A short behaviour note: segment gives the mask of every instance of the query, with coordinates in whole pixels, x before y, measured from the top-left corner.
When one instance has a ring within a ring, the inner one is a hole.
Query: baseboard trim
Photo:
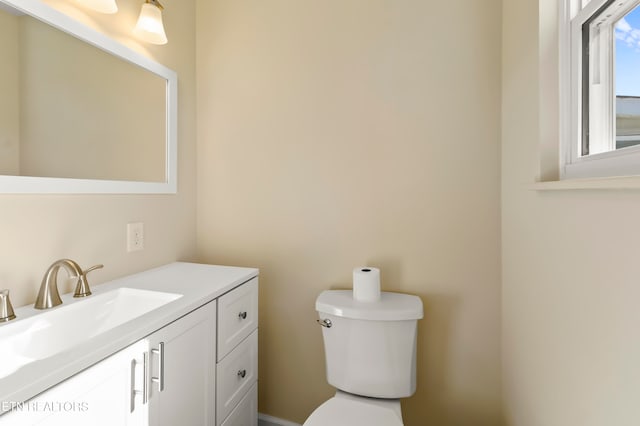
[[[301,426],[300,424],[281,419],[275,417],[260,413],[258,413],[258,426]]]

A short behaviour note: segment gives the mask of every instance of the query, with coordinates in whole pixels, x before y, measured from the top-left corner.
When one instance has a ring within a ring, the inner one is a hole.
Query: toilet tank
[[[382,292],[380,302],[359,302],[354,300],[350,290],[332,290],[322,292],[316,300],[316,308],[321,322],[326,323],[322,329],[325,351],[327,379],[330,384],[339,389],[353,394],[378,398],[401,398],[414,395],[416,387],[417,320],[423,318],[423,307],[421,299],[417,296],[386,292]],[[326,320],[332,325],[328,328]]]

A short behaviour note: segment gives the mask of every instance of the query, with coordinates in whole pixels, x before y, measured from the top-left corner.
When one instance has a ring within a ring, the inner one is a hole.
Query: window
[[[565,105],[563,121],[567,123],[563,137],[565,147],[562,177],[569,178],[626,175],[640,175],[640,0],[565,0],[565,32],[564,45],[561,54],[564,58]]]

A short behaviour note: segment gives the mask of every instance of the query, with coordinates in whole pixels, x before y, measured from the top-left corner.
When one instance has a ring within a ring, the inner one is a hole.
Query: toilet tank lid
[[[316,309],[318,312],[352,319],[386,321],[415,320],[423,318],[423,305],[419,296],[388,292],[381,292],[381,297],[379,302],[360,302],[353,299],[353,294],[351,290],[328,290],[322,292],[318,297],[316,301]]]

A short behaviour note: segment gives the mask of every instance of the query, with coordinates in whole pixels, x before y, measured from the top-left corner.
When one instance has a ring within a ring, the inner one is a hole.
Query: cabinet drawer
[[[233,410],[227,418],[222,424],[222,426],[257,426],[258,419],[257,416],[257,408],[258,398],[257,383],[254,383],[249,391]]]
[[[217,360],[220,361],[237,345],[256,329],[258,324],[258,280],[257,277],[222,296],[218,300],[218,333]]]
[[[216,402],[217,424],[221,425],[222,421],[227,417],[244,396],[251,387],[257,380],[258,358],[258,330],[256,329],[226,357],[217,365],[216,372]]]

